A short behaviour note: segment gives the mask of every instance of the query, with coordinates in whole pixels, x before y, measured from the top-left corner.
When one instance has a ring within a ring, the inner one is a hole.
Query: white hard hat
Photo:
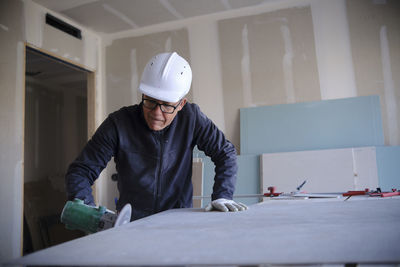
[[[168,102],[177,102],[183,98],[188,93],[190,89],[192,78],[192,71],[187,61],[175,52],[171,53],[162,53],[155,56],[148,62],[144,70],[139,87],[139,91],[144,94],[155,99]]]

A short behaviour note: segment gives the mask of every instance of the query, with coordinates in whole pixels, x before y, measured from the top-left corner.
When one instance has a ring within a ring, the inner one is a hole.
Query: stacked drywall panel
[[[277,191],[282,192],[293,192],[303,181],[307,181],[300,190],[311,193],[340,192],[345,192],[349,190],[363,190],[366,188],[374,189],[378,187],[377,167],[375,153],[375,147],[366,147],[362,148],[352,148],[320,150],[274,153],[262,154],[261,166],[262,188],[266,191],[269,186],[275,186]]]
[[[388,191],[394,188],[400,189],[400,146],[393,146],[389,147],[376,147],[376,156],[378,169],[379,185],[383,190]]]
[[[303,180],[308,180],[306,190],[310,192],[330,192],[352,190],[373,189],[379,186],[386,190],[397,187],[400,183],[400,169],[396,163],[400,157],[400,147],[384,147],[384,139],[379,96],[368,96],[312,102],[250,108],[241,109],[241,154],[252,155],[263,154],[261,162],[262,178],[262,190],[271,185],[278,186],[278,190],[293,191]]]
[[[241,141],[241,154],[255,154],[324,149],[370,146],[384,146],[384,140],[381,117],[379,96],[365,96],[359,97],[280,105],[246,108],[240,109]]]

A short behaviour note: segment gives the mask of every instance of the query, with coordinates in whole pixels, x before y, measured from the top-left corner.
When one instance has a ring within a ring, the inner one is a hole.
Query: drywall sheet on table
[[[233,195],[249,195],[260,194],[260,155],[246,155],[244,156],[237,156],[238,172],[235,191]],[[215,166],[209,157],[203,158],[204,167],[203,190],[204,196],[211,196],[214,182],[215,171],[214,170]],[[259,202],[259,197],[241,197],[235,198],[233,199],[248,205],[253,204]],[[207,200],[203,202],[203,206],[209,203]]]
[[[288,193],[295,190],[304,180],[308,180],[303,187],[302,191],[317,193],[332,192],[345,192],[349,190],[363,190],[366,188],[375,189],[378,185],[376,158],[375,154],[376,152],[374,147],[367,147],[363,148],[355,148],[324,150],[306,151],[263,154],[261,164],[262,187],[266,193],[268,186],[275,186],[277,191]]]
[[[240,110],[240,116],[241,154],[256,154],[308,150],[371,146],[380,146],[384,144],[384,140],[381,117],[379,96],[364,96],[360,97],[331,100],[325,100],[316,102],[300,103],[250,108],[244,108]]]
[[[201,209],[176,209],[157,214],[131,223],[94,234],[43,250],[9,262],[14,265],[111,266],[248,266],[271,265],[304,265],[343,264],[351,262],[377,264],[400,262],[400,247],[397,243],[400,239],[400,198],[359,200],[355,197],[345,201],[339,199],[290,201],[269,201],[251,206],[249,210],[240,212],[205,212]]]
[[[400,189],[400,146],[394,146],[392,147],[377,147],[376,150],[377,166],[378,170],[379,184],[382,190],[389,191],[393,188]]]

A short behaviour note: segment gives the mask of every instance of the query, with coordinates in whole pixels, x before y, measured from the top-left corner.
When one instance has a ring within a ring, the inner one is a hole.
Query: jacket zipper
[[[160,154],[159,158],[158,171],[156,179],[156,183],[155,202],[155,212],[159,212],[159,194],[161,190],[161,181],[162,167],[162,163],[164,146],[163,137],[163,133],[157,135],[159,143],[160,143]]]

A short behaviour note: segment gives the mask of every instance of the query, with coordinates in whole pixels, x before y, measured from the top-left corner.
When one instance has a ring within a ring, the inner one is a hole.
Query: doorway
[[[94,78],[93,73],[55,57],[27,46],[26,51],[25,96],[24,161],[24,204],[23,255],[54,245],[83,236],[83,232],[67,230],[60,220],[62,210],[67,200],[64,182],[64,177],[69,164],[76,158],[88,139],[88,102],[88,98],[91,94],[88,89],[89,80]]]

